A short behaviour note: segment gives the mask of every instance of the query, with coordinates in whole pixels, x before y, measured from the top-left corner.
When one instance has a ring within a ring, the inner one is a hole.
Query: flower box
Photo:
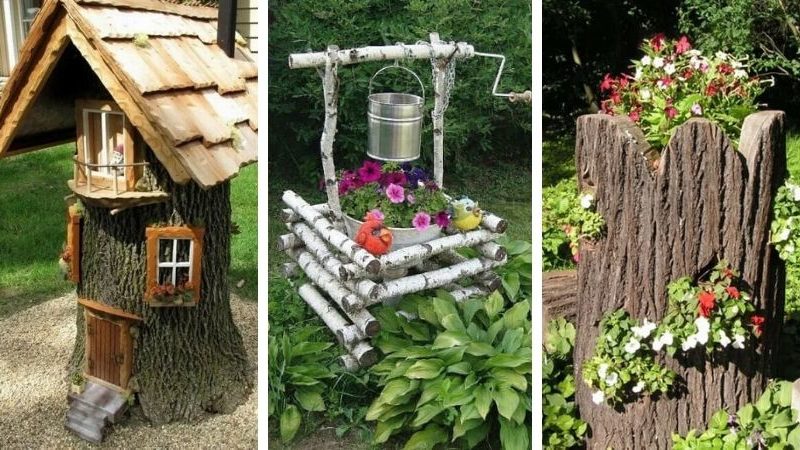
[[[404,228],[388,227],[392,234],[392,244],[389,251],[398,250],[413,245],[425,243],[438,238],[442,235],[441,227],[435,226],[429,226],[424,230],[420,231],[414,228]],[[344,222],[347,234],[351,239],[355,239],[356,234],[361,226],[364,222],[344,214]]]

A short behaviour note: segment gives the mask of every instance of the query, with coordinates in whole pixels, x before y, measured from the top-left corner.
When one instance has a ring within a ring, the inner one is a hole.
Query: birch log
[[[283,277],[287,278],[291,278],[297,275],[298,267],[296,263],[283,263],[281,266],[281,273]]]
[[[374,348],[364,341],[361,341],[348,351],[356,360],[360,367],[367,367],[373,365],[377,360],[377,354]]]
[[[317,231],[319,235],[337,249],[353,260],[356,264],[365,269],[369,273],[376,274],[380,272],[381,264],[379,260],[362,248],[346,235],[333,226],[333,224],[297,194],[290,190],[284,192],[282,199],[290,208],[296,212],[309,224]]]
[[[365,336],[375,336],[380,330],[380,324],[364,307],[364,301],[347,289],[334,277],[318,264],[311,254],[303,249],[289,249],[286,254],[296,261],[310,279],[318,286],[329,294],[339,308],[343,310],[348,317]]]
[[[317,314],[336,337],[338,341],[341,345],[346,346],[347,341],[344,336],[346,336],[351,346],[365,337],[362,334],[359,339],[357,332],[354,339],[352,326],[340,315],[339,311],[324,298],[320,292],[309,283],[301,285],[297,292],[313,311]]]
[[[325,108],[324,126],[320,143],[320,151],[323,169],[324,181],[329,205],[334,217],[336,228],[341,229],[343,222],[333,157],[333,145],[337,128],[339,86],[337,53],[338,47],[329,45],[325,62],[325,70],[323,74],[323,89]]]
[[[443,286],[451,282],[483,272],[505,264],[506,260],[500,261],[495,261],[484,258],[475,258],[454,265],[429,272],[405,277],[385,282],[386,293],[380,299],[394,297],[414,292],[418,292]],[[374,301],[369,300],[366,304],[371,305]]]
[[[498,261],[503,260],[507,258],[507,253],[505,249],[501,246],[493,242],[488,242],[483,244],[478,245],[475,247],[484,257]]]
[[[506,231],[508,224],[506,220],[489,212],[485,211],[484,210],[481,222],[481,226],[494,232],[499,233],[503,233]]]
[[[443,170],[444,109],[444,97],[446,88],[446,68],[450,55],[443,55],[441,56],[435,56],[432,61],[433,69],[434,103],[434,107],[431,113],[433,129],[434,180],[439,187],[443,188]],[[430,33],[431,46],[440,44],[438,33]]]
[[[380,261],[383,268],[390,268],[405,267],[419,263],[421,261],[448,250],[463,247],[469,247],[489,242],[500,236],[488,230],[475,230],[464,233],[458,233],[438,238],[422,244],[418,244],[393,251],[381,257]]]
[[[500,288],[502,284],[502,280],[496,273],[491,270],[479,273],[473,276],[475,283],[483,289],[491,292]],[[440,254],[440,259],[445,259],[442,264],[431,260],[426,261],[416,267],[419,272],[428,272],[452,265],[467,261],[469,259],[453,251],[453,255],[457,255],[457,258],[442,258]],[[449,290],[457,289],[459,286],[452,287],[446,286],[444,287]]]
[[[297,246],[301,245],[301,241],[297,239],[297,237],[293,234],[286,234],[278,237],[276,244],[276,249],[279,251],[284,251],[288,249],[297,247]]]
[[[364,62],[409,59],[430,59],[433,52],[433,58],[448,58],[452,56],[459,59],[474,57],[474,46],[462,42],[458,43],[443,43],[406,45],[401,43],[396,45],[384,46],[371,46],[341,50],[334,55],[339,65],[349,65]],[[324,67],[331,52],[311,52],[309,53],[297,53],[289,55],[288,62],[290,69]]]
[[[449,292],[455,299],[458,302],[462,302],[467,299],[476,296],[483,296],[487,295],[490,291],[483,287],[478,285],[474,285],[467,287],[462,287],[451,290]]]
[[[308,225],[302,222],[286,224],[287,228],[293,232],[295,237],[314,255],[319,263],[330,273],[335,276],[340,276],[340,271],[342,264],[335,254],[330,251],[324,240],[317,235]],[[376,298],[382,293],[383,289],[380,285],[368,279],[363,279],[345,282],[346,286],[363,297]]]
[[[342,367],[348,372],[353,372],[357,371],[360,367],[356,358],[349,354],[339,356],[339,361]]]
[[[282,222],[287,223],[292,223],[297,222],[302,220],[302,217],[290,208],[285,208],[281,210],[281,218]],[[326,217],[331,215],[330,207],[326,203],[318,204],[311,206],[321,214]]]

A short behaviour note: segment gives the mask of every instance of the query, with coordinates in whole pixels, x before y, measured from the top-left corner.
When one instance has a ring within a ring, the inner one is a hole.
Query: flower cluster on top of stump
[[[707,354],[729,348],[744,349],[751,335],[757,337],[762,334],[765,318],[757,313],[748,293],[742,290],[739,275],[731,269],[727,261],[721,260],[705,280],[696,283],[689,277],[683,277],[671,283],[667,288],[669,299],[667,314],[659,323],[651,322],[646,317],[640,325],[622,309],[606,315],[602,320],[594,356],[583,365],[583,380],[595,390],[592,400],[597,404],[615,404],[632,400],[643,394],[667,393],[677,375],[656,362],[655,355],[663,350],[671,357],[679,350],[686,354],[703,348]]]
[[[762,83],[774,83],[773,80],[760,80],[747,72],[746,60],[723,52],[717,52],[713,55],[704,55],[702,51],[693,48],[688,38],[684,36],[677,40],[668,40],[664,34],[658,34],[642,43],[641,49],[644,55],[641,59],[633,61],[633,74],[622,74],[616,77],[606,73],[599,87],[604,98],[601,102],[601,112],[613,115],[625,115],[638,124],[653,148],[660,149],[666,146],[675,128],[693,117],[705,117],[719,124],[731,140],[738,140],[744,118],[757,109],[754,99],[763,92]]]
[[[407,228],[414,228],[419,231],[423,231],[434,225],[444,229],[450,224],[452,217],[448,210],[448,199],[425,169],[408,164],[386,163],[382,164],[374,161],[366,160],[357,170],[344,170],[339,174],[338,187],[343,212],[354,219],[362,220],[370,211],[388,227]]]

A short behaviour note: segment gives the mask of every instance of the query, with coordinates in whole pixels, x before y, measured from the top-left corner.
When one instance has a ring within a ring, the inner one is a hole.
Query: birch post
[[[392,60],[413,59],[447,58],[455,54],[455,58],[463,59],[474,57],[474,46],[462,42],[456,43],[432,43],[431,45],[423,44],[417,44],[411,45],[401,44],[386,46],[371,46],[340,50],[335,55],[339,65],[348,65],[357,63]],[[288,59],[288,64],[291,69],[322,67],[326,65],[327,58],[330,56],[330,52],[292,53]]]
[[[324,126],[320,143],[320,150],[325,184],[329,207],[334,217],[334,222],[337,229],[341,230],[343,226],[341,209],[333,155],[333,145],[337,128],[339,87],[338,68],[338,47],[332,45],[328,47],[323,76],[323,87],[325,110]]]
[[[285,208],[281,210],[281,221],[285,223],[292,223],[297,222],[302,220],[302,217],[298,214],[294,212],[291,208]],[[331,212],[330,207],[325,203],[321,203],[323,204],[312,205],[312,207],[324,216],[330,216]]]
[[[444,101],[443,96],[446,89],[446,71],[447,60],[442,56],[433,58],[432,62],[434,93],[434,107],[431,113],[433,130],[434,181],[440,188],[444,188],[443,181],[443,156],[444,122],[443,118],[444,114]],[[430,34],[430,42],[432,46],[440,44],[439,34],[434,32]]]
[[[719,126],[705,119],[692,119],[678,127],[660,157],[655,171],[644,157],[649,149],[642,131],[625,116],[586,115],[577,119],[576,160],[580,188],[594,187],[598,213],[605,218],[607,232],[593,247],[581,247],[577,281],[577,334],[575,345],[576,402],[591,431],[586,448],[629,448],[668,449],[672,433],[686,434],[690,428],[705,429],[715,411],[722,409],[732,412],[758,399],[774,370],[773,358],[780,349],[779,338],[783,321],[785,268],[769,241],[774,193],[783,181],[785,170],[784,113],[764,110],[747,116],[743,124],[738,151]],[[706,357],[705,352],[677,353],[675,358],[664,358],[663,365],[676,372],[680,388],[668,395],[628,403],[617,409],[592,402],[592,390],[582,380],[583,364],[594,354],[599,322],[605,313],[623,308],[637,320],[661,321],[668,307],[667,284],[683,276],[697,277],[719,259],[726,259],[750,288],[755,309],[767,319],[759,341],[742,349]]]

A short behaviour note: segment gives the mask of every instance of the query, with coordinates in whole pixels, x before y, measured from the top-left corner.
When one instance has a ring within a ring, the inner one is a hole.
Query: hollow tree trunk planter
[[[582,249],[578,269],[578,331],[575,352],[578,403],[581,415],[591,428],[587,447],[606,449],[670,448],[672,432],[685,433],[692,428],[705,428],[712,414],[721,407],[731,412],[759,397],[768,380],[782,322],[784,302],[785,267],[769,243],[772,197],[783,179],[785,168],[784,114],[767,110],[748,116],[743,126],[739,152],[717,125],[703,119],[693,119],[678,128],[660,158],[654,161],[643,156],[650,149],[641,131],[628,118],[586,114],[577,121],[576,155],[579,187],[594,189],[598,212],[605,218],[608,233],[591,249]],[[756,307],[768,320],[757,349],[729,350],[717,361],[699,351],[689,357],[660,357],[661,363],[678,373],[677,389],[667,397],[647,398],[615,410],[605,404],[594,405],[591,390],[583,381],[582,364],[593,355],[600,320],[604,313],[624,307],[635,319],[661,320],[668,305],[666,285],[683,276],[697,276],[719,259],[727,259],[751,289]]]
[[[208,190],[203,190],[193,183],[182,186],[174,184],[162,167],[154,164],[154,175],[166,192],[171,192],[171,200],[165,203],[128,209],[112,216],[107,208],[86,207],[83,216],[81,263],[81,280],[77,288],[78,297],[87,299],[140,316],[142,320],[133,339],[133,377],[127,388],[136,393],[144,415],[155,423],[196,419],[206,412],[231,412],[245,400],[253,385],[243,341],[232,317],[229,300],[229,279],[231,222],[230,185],[226,182]],[[191,225],[205,227],[202,252],[200,298],[195,307],[151,307],[145,302],[147,249],[145,229],[155,224],[166,226]],[[76,343],[70,363],[70,371],[81,371],[85,360],[85,324],[82,307],[78,310]]]

